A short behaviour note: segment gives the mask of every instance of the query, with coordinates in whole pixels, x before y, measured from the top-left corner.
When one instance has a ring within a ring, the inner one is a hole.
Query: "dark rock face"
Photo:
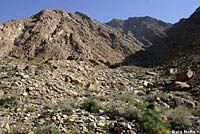
[[[133,37],[134,36],[146,46],[150,46],[155,44],[155,45],[164,43],[165,39],[167,37],[167,33],[166,35],[165,30],[172,26],[171,24],[167,23],[164,22],[147,16],[148,17],[131,17],[126,20],[122,20],[114,19],[106,24],[108,25],[119,30],[124,33]]]
[[[171,28],[167,30],[167,34],[169,35],[168,39],[169,49],[168,56],[168,60],[166,61],[171,61],[179,66],[193,66],[193,67],[199,64],[198,61],[199,63],[200,44],[200,8],[199,8],[187,19],[182,19]]]
[[[37,60],[61,59],[86,60],[90,59],[98,61],[111,63],[115,63],[119,62],[123,60],[125,56],[132,54],[141,49],[142,44],[140,42],[133,38],[123,36],[120,32],[115,31],[105,25],[102,24],[84,14],[77,12],[75,14],[65,13],[59,10],[52,10],[46,9],[35,15],[29,18],[25,19],[10,21],[6,23],[0,25],[0,58],[7,56],[9,56],[20,59]]]

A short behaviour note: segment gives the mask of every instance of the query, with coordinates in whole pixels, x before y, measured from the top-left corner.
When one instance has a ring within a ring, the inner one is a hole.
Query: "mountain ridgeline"
[[[60,10],[52,10],[46,9],[31,17],[26,19],[16,20],[10,21],[6,23],[0,25],[0,57],[10,57],[19,59],[28,60],[45,61],[54,59],[57,60],[63,60],[67,59],[72,60],[91,60],[106,63],[112,63],[110,64],[121,62],[125,57],[138,51],[142,49],[142,44],[137,39],[126,36],[119,32],[114,30],[107,26],[98,22],[98,21],[92,19],[86,15],[78,12],[74,14],[64,12]]]
[[[140,41],[146,46],[152,46],[150,45],[160,44],[164,43],[165,39],[166,39],[167,35],[164,31],[172,26],[172,24],[163,22],[163,21],[147,16],[145,17],[131,17],[126,20],[124,20],[114,19],[107,23],[106,24],[124,33],[125,34],[132,36],[130,37],[135,37]]]
[[[173,25],[150,17],[131,17],[125,20],[114,19],[104,25],[82,13],[78,12],[74,14],[64,12],[60,10],[54,10],[46,9],[29,18],[17,20],[13,20],[3,24],[0,24],[0,59],[10,58],[28,60],[44,61],[51,60],[60,60],[64,59],[73,60],[91,60],[97,62],[105,63],[117,67],[123,65],[130,65],[147,66],[153,63],[166,63],[174,61],[174,65],[182,64],[186,58],[189,63],[189,61],[198,62],[199,49],[200,13],[200,9],[198,9],[187,19],[183,19],[179,22]]]
[[[200,52],[200,8],[199,8],[187,19],[182,19],[171,28],[166,31],[168,35],[168,39],[167,44],[169,45],[169,49],[167,53],[168,53],[167,57],[167,61],[170,61],[172,65],[186,67],[191,66],[195,67],[199,66],[200,58],[199,56]]]

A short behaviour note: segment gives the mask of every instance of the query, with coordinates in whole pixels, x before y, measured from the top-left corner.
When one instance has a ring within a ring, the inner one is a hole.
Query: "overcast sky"
[[[102,22],[107,22],[113,18],[126,19],[129,17],[140,16],[151,16],[162,20],[167,22],[174,23],[180,19],[189,17],[200,5],[200,0],[0,0],[0,23],[13,19],[25,18],[30,16],[46,8],[52,8],[65,10],[67,12],[72,12],[79,11],[84,13],[93,18]]]

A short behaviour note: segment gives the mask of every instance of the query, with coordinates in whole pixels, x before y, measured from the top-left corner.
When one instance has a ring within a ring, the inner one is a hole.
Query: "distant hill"
[[[147,17],[131,17],[126,20],[124,20],[114,19],[107,23],[106,24],[124,33],[133,37],[135,37],[140,41],[146,46],[150,46],[156,44],[162,44],[167,36],[166,32],[164,31],[172,26],[172,24],[166,23],[160,20],[158,20],[154,18],[146,16]]]

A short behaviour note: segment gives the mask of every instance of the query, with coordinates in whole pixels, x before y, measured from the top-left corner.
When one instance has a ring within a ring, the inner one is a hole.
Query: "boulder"
[[[1,100],[4,94],[4,93],[1,89],[0,91],[0,100]]]
[[[66,90],[65,93],[70,96],[77,96],[78,95],[77,92],[76,92],[72,90]]]
[[[144,81],[143,84],[145,87],[150,88],[154,88],[156,86],[152,83],[147,81]]]
[[[176,68],[171,68],[167,70],[167,75],[176,75],[178,73],[178,69]]]
[[[157,73],[148,71],[145,73],[148,75],[152,75],[153,76],[157,75]]]
[[[66,76],[65,81],[68,82],[69,82],[73,84],[79,85],[80,84],[81,86],[82,82],[80,79],[79,79],[71,75],[67,75],[69,76]]]
[[[179,81],[175,81],[175,86],[176,90],[182,90],[187,91],[187,90],[191,89],[191,87],[188,83]]]
[[[189,69],[185,72],[179,73],[175,76],[175,80],[178,81],[182,81],[182,82],[186,81],[190,79],[194,76],[194,72],[190,69]]]
[[[86,87],[87,87],[87,90],[92,92],[96,91],[97,88],[96,87],[94,84],[89,83]]]
[[[95,95],[95,98],[99,100],[105,101],[107,99],[104,94],[99,93]]]

